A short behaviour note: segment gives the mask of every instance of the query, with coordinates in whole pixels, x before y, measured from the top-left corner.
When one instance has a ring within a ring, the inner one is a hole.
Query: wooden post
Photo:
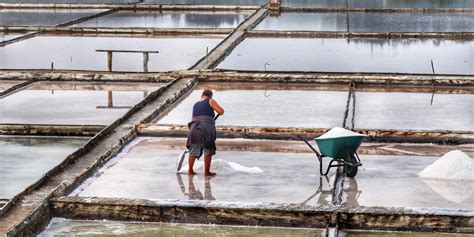
[[[108,71],[111,72],[112,70],[112,56],[113,52],[111,51],[107,51],[107,55]]]
[[[148,72],[148,66],[149,56],[149,52],[143,52],[143,68],[144,72]]]
[[[108,91],[108,108],[113,108],[113,96],[112,91]]]

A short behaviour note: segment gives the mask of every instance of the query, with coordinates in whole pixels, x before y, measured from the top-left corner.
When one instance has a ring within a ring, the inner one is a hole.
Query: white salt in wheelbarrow
[[[355,177],[358,171],[358,167],[363,165],[362,164],[359,157],[357,154],[357,150],[361,144],[366,135],[353,132],[339,127],[335,127],[328,132],[317,138],[314,139],[320,151],[319,153],[307,140],[300,136],[297,136],[306,143],[311,148],[318,158],[320,165],[320,174],[326,176],[329,172],[330,168],[344,166],[344,173],[349,177]],[[332,158],[325,172],[323,173],[323,157],[328,157]],[[333,164],[336,160],[337,164]]]

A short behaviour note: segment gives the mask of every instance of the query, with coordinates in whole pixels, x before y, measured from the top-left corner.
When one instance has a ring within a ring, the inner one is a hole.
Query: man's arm
[[[210,99],[209,102],[210,102],[210,106],[219,114],[222,115],[224,114],[224,110],[214,99]]]

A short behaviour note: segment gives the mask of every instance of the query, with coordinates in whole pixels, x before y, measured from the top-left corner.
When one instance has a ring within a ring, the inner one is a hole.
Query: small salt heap
[[[317,138],[320,139],[326,139],[331,138],[346,137],[362,136],[366,136],[367,135],[360,134],[343,128],[337,127],[335,127],[333,128],[324,134]]]
[[[257,167],[246,167],[234,162],[228,162],[224,160],[220,159],[214,159],[216,160],[212,160],[211,167],[211,171],[220,174],[233,174],[237,173],[252,174],[258,174],[263,172],[263,170]],[[204,162],[196,162],[194,166],[194,171],[197,173],[204,173]],[[187,173],[188,169],[188,165],[186,165],[182,167],[178,173]]]
[[[454,150],[449,152],[444,155],[439,159],[432,164],[427,167],[422,171],[418,173],[419,177],[425,178],[445,180],[457,180],[474,181],[474,160],[467,155],[463,152],[459,150]]]

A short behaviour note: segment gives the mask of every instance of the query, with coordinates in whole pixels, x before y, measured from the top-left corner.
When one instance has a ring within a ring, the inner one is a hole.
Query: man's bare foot
[[[217,174],[212,172],[211,172],[207,172],[206,171],[205,176],[214,176]]]
[[[188,175],[194,175],[197,174],[193,171],[188,171]]]

